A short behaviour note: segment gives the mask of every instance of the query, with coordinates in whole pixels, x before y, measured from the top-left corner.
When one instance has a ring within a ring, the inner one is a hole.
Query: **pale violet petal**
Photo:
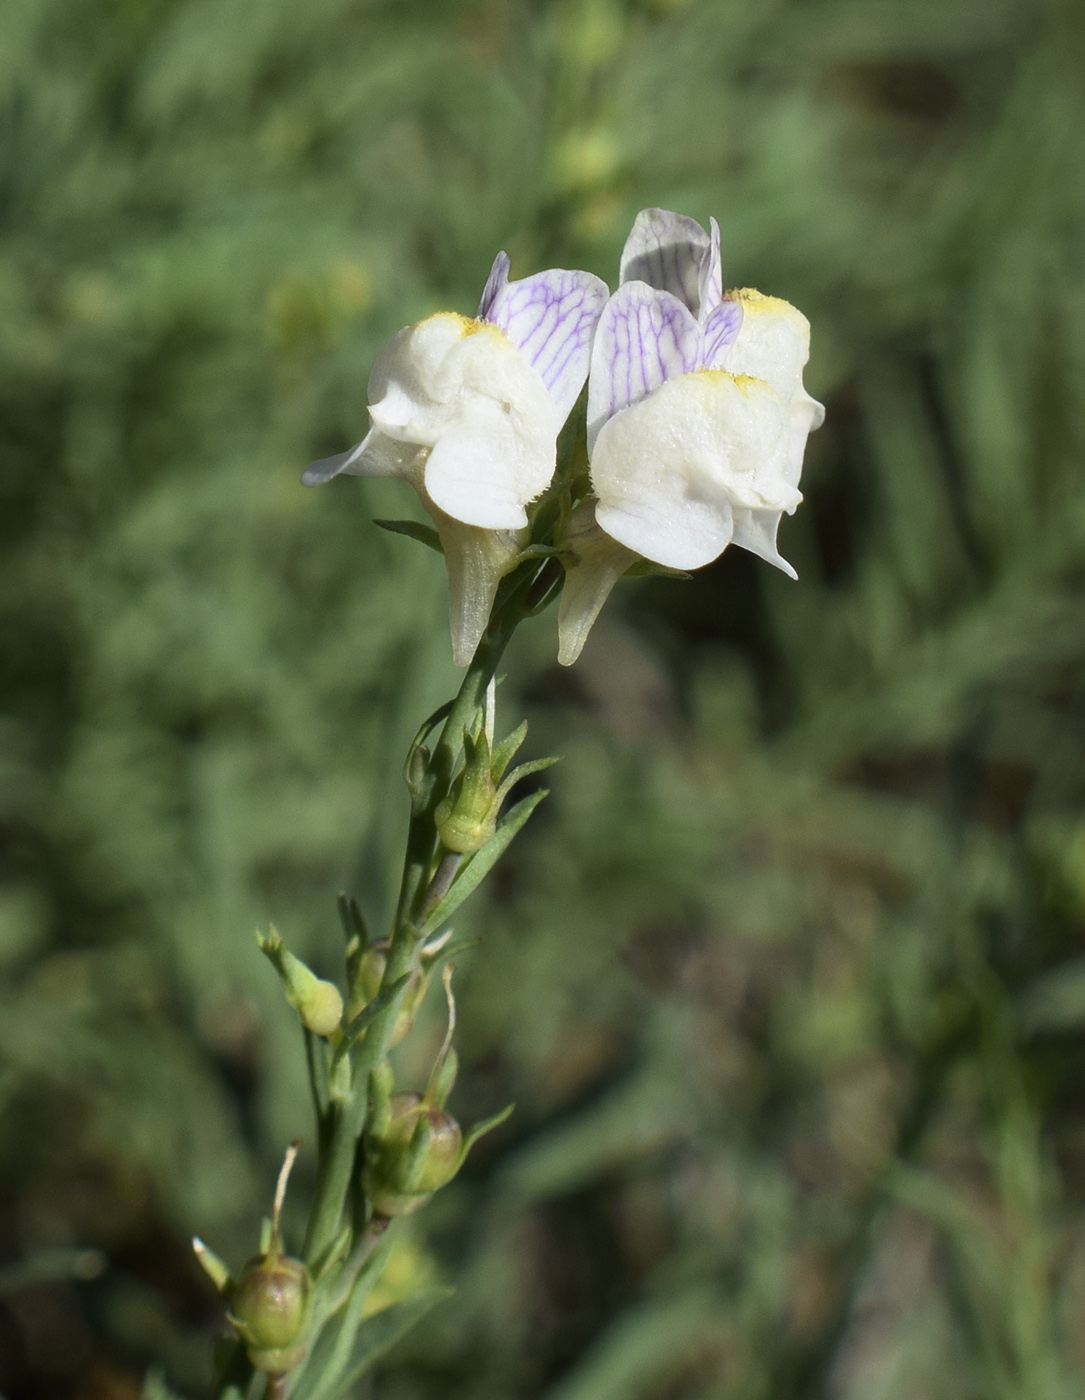
[[[604,281],[584,271],[553,269],[499,287],[485,316],[488,321],[499,327],[539,374],[554,399],[562,423],[568,417],[588,375],[593,334],[609,293]]]
[[[776,541],[778,528],[783,512],[777,510],[755,509],[736,507],[733,511],[733,536],[732,543],[755,554],[780,569],[792,579],[797,579],[798,575],[793,566],[780,555]]]
[[[590,456],[601,428],[616,412],[645,398],[667,380],[696,369],[702,331],[685,305],[668,292],[655,290],[639,280],[625,283],[609,300],[600,319],[592,351],[587,414],[588,451]]]
[[[639,213],[624,247],[620,264],[620,285],[636,280],[677,297],[695,317],[699,314],[701,299],[701,274],[703,262],[711,247],[710,237],[696,221],[689,217],[658,208],[648,208]]]
[[[743,318],[741,302],[729,300],[720,302],[706,317],[703,324],[703,340],[699,368],[712,369],[723,368],[727,352],[739,335]]]
[[[496,298],[508,283],[508,275],[510,268],[510,258],[504,250],[496,255],[483,291],[477,315],[481,319],[492,320],[490,313]]]
[[[720,233],[719,226],[715,218],[710,218],[710,242],[709,247],[702,260],[699,277],[699,297],[698,318],[704,325],[708,318],[720,304],[723,298],[723,287],[720,245]]]

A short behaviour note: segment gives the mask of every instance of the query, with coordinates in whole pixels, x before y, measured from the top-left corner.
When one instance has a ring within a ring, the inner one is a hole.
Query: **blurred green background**
[[[337,968],[336,890],[353,890],[379,921],[405,813],[398,769],[409,733],[453,685],[440,560],[368,522],[412,509],[398,483],[299,488],[302,466],[362,436],[368,366],[393,330],[440,307],[472,312],[495,250],[509,249],[515,276],[558,264],[613,276],[632,216],[652,203],[721,221],[726,280],[789,298],[814,324],[808,386],[829,411],[807,454],[806,503],[781,532],[799,584],[735,550],[687,583],[651,579],[619,588],[575,670],[557,669],[552,616],[517,639],[503,696],[506,728],[530,716],[529,755],[564,751],[550,798],[459,927],[486,939],[460,966],[463,1119],[517,1100],[516,1114],[423,1214],[390,1271],[388,1297],[439,1275],[458,1287],[363,1388],[375,1400],[1057,1400],[1081,1394],[1085,1365],[1085,1092],[1085,9],[1075,0],[131,0],[3,0],[0,34],[0,1389],[8,1399],[134,1400],[148,1372],[153,1393],[199,1394],[219,1310],[188,1249],[197,1231],[237,1265],[251,1252],[285,1142],[311,1135],[297,1027],[251,937],[269,919],[324,972]],[[433,1054],[443,1011],[434,995],[401,1072]],[[303,1216],[313,1159],[303,1151],[286,1228]]]

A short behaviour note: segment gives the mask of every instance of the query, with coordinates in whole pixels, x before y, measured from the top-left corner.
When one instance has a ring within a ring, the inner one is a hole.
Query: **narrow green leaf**
[[[399,534],[415,540],[443,555],[444,552],[436,529],[423,523],[410,520],[375,519],[374,523],[379,527],[389,532]]]
[[[481,1138],[507,1120],[514,1110],[516,1104],[509,1104],[504,1109],[471,1127],[465,1134],[460,1157],[461,1162],[465,1159],[471,1147]]]
[[[448,717],[454,702],[449,700],[436,709],[421,725],[410,745],[404,765],[404,776],[409,789],[413,784],[411,773],[413,759],[432,731]]]
[[[463,866],[449,891],[432,911],[420,929],[421,936],[427,937],[439,928],[477,887],[493,867],[539,804],[548,794],[548,790],[540,789],[515,805],[498,828],[494,837]]]
[[[389,986],[381,990],[346,1027],[343,1040],[337,1049],[335,1058],[337,1062],[348,1049],[354,1045],[379,1013],[405,988],[410,978],[410,974],[406,974]]]
[[[491,757],[491,772],[495,782],[500,782],[509,764],[524,741],[528,730],[527,722],[525,721],[494,747]]]
[[[376,1314],[365,1321],[357,1332],[350,1366],[334,1390],[323,1400],[335,1400],[346,1391],[386,1352],[406,1335],[434,1306],[452,1296],[455,1290],[448,1285],[435,1285],[422,1290],[411,1298]]]
[[[328,1043],[303,1026],[307,1068],[310,1088],[315,1113],[319,1121],[323,1118],[329,1106],[329,1090]]]
[[[561,761],[561,756],[551,756],[532,761],[518,766],[504,778],[498,790],[498,803],[502,802],[518,781],[534,773],[543,771]]]
[[[340,891],[337,900],[337,907],[344,934],[348,942],[357,937],[364,948],[372,941],[365,918],[357,899]]]
[[[540,543],[534,543],[526,546],[516,557],[516,564],[529,560],[539,558],[561,557],[570,558],[574,557],[572,551]]]
[[[482,946],[484,939],[477,937],[472,937],[444,943],[425,964],[432,967],[443,966],[444,963],[466,951]]]

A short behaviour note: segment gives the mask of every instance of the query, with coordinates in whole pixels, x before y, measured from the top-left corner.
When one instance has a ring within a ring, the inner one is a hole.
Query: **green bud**
[[[354,1020],[379,993],[387,962],[390,939],[369,945],[359,959],[351,990],[347,1011],[347,1022]],[[412,1028],[419,1007],[427,991],[429,979],[426,969],[419,965],[411,973],[391,1036],[390,1046],[399,1045]]]
[[[551,766],[558,759],[548,758],[532,761],[508,771],[511,761],[527,736],[526,722],[492,748],[485,729],[474,738],[469,732],[464,735],[464,766],[446,798],[437,806],[434,817],[442,843],[448,851],[463,855],[472,854],[482,849],[496,834],[498,817],[505,798],[520,779]]]
[[[271,1219],[265,1225],[260,1252],[248,1262],[229,1291],[230,1305],[229,1319],[246,1346],[250,1362],[256,1369],[279,1376],[297,1367],[305,1357],[307,1346],[306,1330],[312,1282],[308,1269],[300,1260],[284,1255],[281,1244],[280,1216],[289,1177],[301,1143],[296,1140],[286,1151],[276,1188]]]
[[[390,1217],[410,1214],[426,1203],[433,1193],[453,1178],[461,1165],[463,1137],[459,1124],[444,1110],[427,1105],[422,1096],[415,1092],[401,1092],[392,1096],[381,1136],[367,1137],[364,1187],[375,1212]]]
[[[305,1332],[312,1281],[309,1271],[301,1261],[284,1255],[274,1248],[269,1252],[257,1255],[245,1266],[234,1288],[231,1300],[231,1321],[246,1345],[250,1360],[257,1369],[273,1373],[287,1372],[297,1366],[305,1355]]]
[[[442,843],[450,851],[460,854],[469,854],[480,850],[495,834],[499,807],[498,788],[494,778],[489,741],[483,731],[476,740],[465,734],[465,761],[464,768],[449,794],[438,806],[435,813],[435,820]]]
[[[340,1030],[343,1013],[342,995],[334,984],[319,978],[299,959],[291,954],[275,929],[271,927],[266,937],[257,932],[258,945],[276,968],[281,978],[288,1001],[296,1008],[307,1030],[326,1038],[331,1038]]]

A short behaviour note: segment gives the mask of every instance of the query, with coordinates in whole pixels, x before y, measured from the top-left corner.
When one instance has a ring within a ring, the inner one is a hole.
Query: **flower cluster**
[[[801,384],[809,349],[809,323],[793,306],[750,289],[724,291],[717,223],[707,232],[692,219],[656,208],[639,214],[622,254],[617,292],[590,273],[555,269],[510,283],[508,256],[496,258],[475,319],[441,312],[399,332],[380,353],[369,381],[370,433],[351,451],[310,465],[302,480],[316,486],[339,474],[400,476],[412,484],[436,527],[449,572],[453,650],[458,665],[468,664],[486,627],[500,579],[518,565],[531,538],[531,509],[556,478],[558,436],[587,379],[587,445],[590,491],[579,496],[571,489],[552,541],[567,573],[559,616],[559,661],[571,664],[616,579],[640,562],[684,570],[709,564],[732,542],[796,576],[775,546],[779,520],[801,502],[798,484],[807,435],[825,416]]]

